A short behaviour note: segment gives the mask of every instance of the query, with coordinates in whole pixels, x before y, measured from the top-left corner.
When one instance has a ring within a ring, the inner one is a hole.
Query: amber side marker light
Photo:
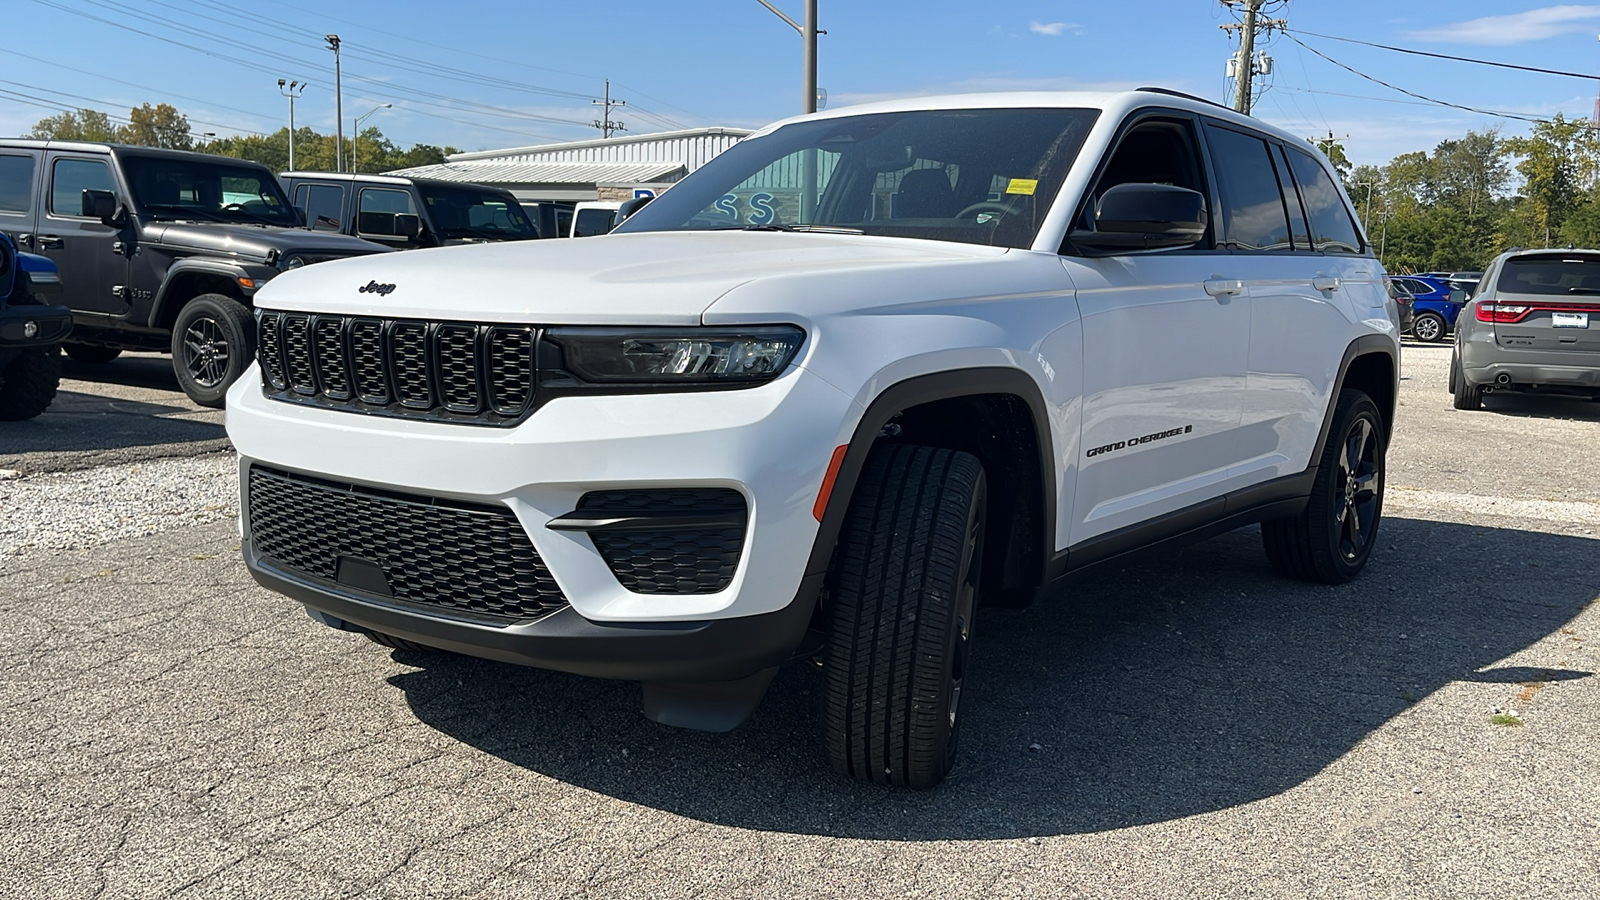
[[[256,287],[256,283],[253,279],[245,277],[238,277],[237,280],[242,287],[252,289]]]
[[[813,513],[816,520],[821,522],[837,477],[845,457],[849,445],[840,445],[834,451],[831,458],[820,490],[814,506]]]

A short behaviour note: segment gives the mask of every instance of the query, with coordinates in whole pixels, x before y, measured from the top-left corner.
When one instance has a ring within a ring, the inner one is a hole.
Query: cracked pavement
[[[725,736],[672,730],[641,717],[638,687],[451,656],[395,651],[313,624],[294,603],[256,587],[243,568],[231,520],[14,552],[0,571],[0,889],[2,897],[1168,897],[1592,897],[1600,856],[1594,785],[1600,782],[1600,639],[1600,403],[1492,397],[1488,412],[1457,413],[1442,388],[1448,348],[1409,346],[1385,521],[1367,574],[1341,589],[1285,582],[1270,574],[1253,528],[1170,553],[1144,553],[1081,575],[1029,610],[983,609],[960,767],[941,789],[920,793],[854,786],[828,772],[817,732],[822,681],[806,666],[783,670],[753,721]],[[1515,710],[1523,725],[1493,725],[1494,710]]]

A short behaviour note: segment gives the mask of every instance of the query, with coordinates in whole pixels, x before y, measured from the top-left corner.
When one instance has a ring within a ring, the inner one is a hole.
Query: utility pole
[[[336,172],[342,172],[342,89],[340,56],[341,40],[337,34],[327,34],[325,38],[330,48],[335,54],[336,96]]]
[[[1271,59],[1263,55],[1258,57],[1255,49],[1257,33],[1287,29],[1287,20],[1259,17],[1260,10],[1267,0],[1221,0],[1222,4],[1230,9],[1243,6],[1243,22],[1225,24],[1219,27],[1230,34],[1237,30],[1240,34],[1240,49],[1229,65],[1236,80],[1233,109],[1246,115],[1250,114],[1253,101],[1253,76],[1258,73],[1271,74]]]
[[[591,104],[603,107],[602,119],[591,122],[592,126],[601,130],[604,138],[610,138],[613,132],[626,130],[625,123],[618,121],[613,123],[611,119],[611,111],[613,107],[626,106],[626,101],[620,100],[612,100],[609,91],[609,79],[605,79],[605,91],[603,100],[592,100]]]
[[[294,157],[295,125],[294,103],[308,85],[298,81],[290,81],[286,83],[285,79],[280,78],[277,82],[281,94],[289,99],[288,161],[289,171],[295,171]]]
[[[817,36],[828,33],[818,28],[817,0],[804,0],[804,24],[798,23],[767,0],[756,0],[801,34],[803,41],[802,77],[802,113],[807,114],[816,113],[819,93],[817,83]]]

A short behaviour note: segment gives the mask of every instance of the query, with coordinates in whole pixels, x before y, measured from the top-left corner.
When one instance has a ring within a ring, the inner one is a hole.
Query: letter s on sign
[[[739,222],[740,216],[737,207],[737,202],[738,198],[732,194],[725,194],[716,201],[714,205],[715,209],[725,214],[734,222]]]
[[[772,205],[773,195],[765,192],[753,194],[749,202],[752,212],[749,220],[751,224],[760,225],[770,224],[776,219],[776,214]]]

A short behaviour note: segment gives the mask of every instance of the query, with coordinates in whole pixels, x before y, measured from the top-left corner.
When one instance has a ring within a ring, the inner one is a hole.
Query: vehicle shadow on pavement
[[[170,357],[150,355],[126,356],[104,363],[84,363],[63,356],[62,363],[62,378],[67,379],[175,392],[181,392]]]
[[[24,422],[10,423],[0,434],[0,467],[6,467],[7,456],[29,453],[66,453],[78,451],[99,451],[158,445],[213,443],[219,449],[227,444],[223,423],[173,416],[191,414],[194,410],[189,406],[103,396],[65,389],[58,392],[55,402],[42,416]],[[214,448],[194,447],[194,451]]]
[[[638,714],[638,687],[451,656],[396,652],[395,659],[422,668],[391,678],[424,724],[527,769],[609,796],[706,822],[758,830],[889,840],[997,839],[1101,831],[1225,809],[1283,792],[1311,778],[1413,703],[1453,681],[1508,682],[1585,678],[1592,673],[1496,664],[1560,628],[1600,595],[1596,540],[1534,532],[1389,518],[1369,570],[1356,583],[1336,588],[1281,580],[1270,573],[1253,527],[1175,552],[1146,552],[1083,574],[1028,610],[983,609],[960,764],[943,786],[925,793],[856,785],[829,772],[819,736],[821,676],[808,665],[784,670],[751,722],[723,736],[676,730],[651,723]],[[1488,706],[1462,713],[1464,727],[1490,729]]]
[[[1509,392],[1485,394],[1483,403],[1484,411],[1489,414],[1517,417],[1561,419],[1579,421],[1600,422],[1600,403],[1586,398],[1558,395],[1541,396]]]

